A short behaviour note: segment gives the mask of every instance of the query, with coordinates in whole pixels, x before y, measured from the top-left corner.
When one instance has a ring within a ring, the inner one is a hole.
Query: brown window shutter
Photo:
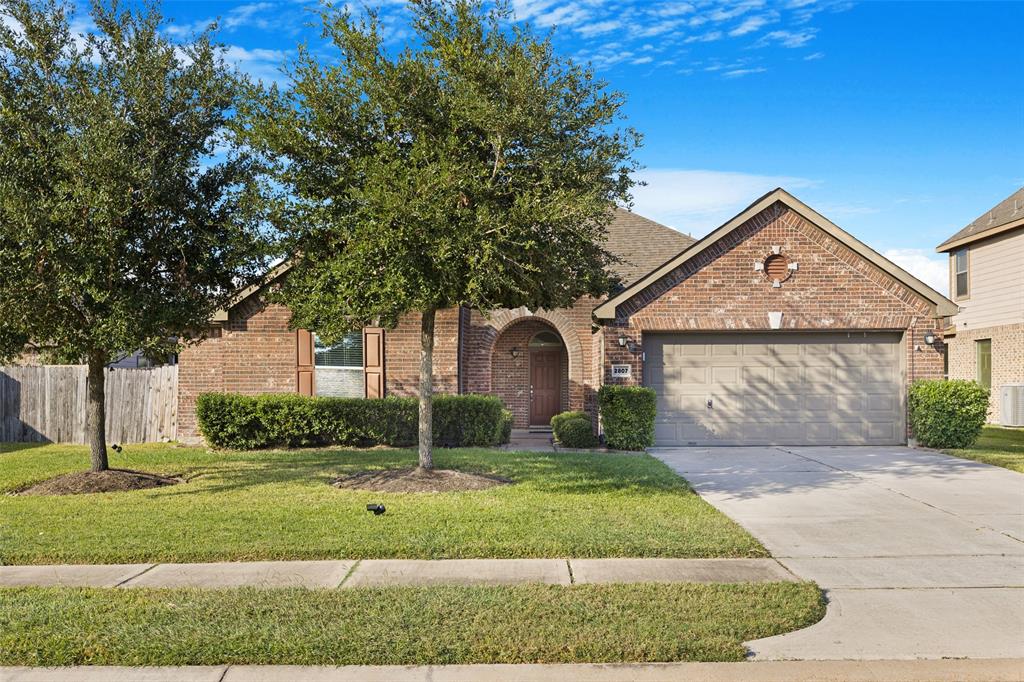
[[[300,395],[313,396],[315,388],[314,383],[314,336],[310,331],[299,328],[296,332],[297,354],[297,379],[296,390]]]
[[[365,398],[381,398],[385,396],[385,366],[384,343],[384,328],[368,327],[363,329],[364,369]]]

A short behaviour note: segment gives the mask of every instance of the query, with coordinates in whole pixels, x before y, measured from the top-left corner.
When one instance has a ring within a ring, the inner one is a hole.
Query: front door
[[[559,412],[561,387],[561,374],[560,359],[561,353],[559,349],[530,349],[530,376],[531,380],[530,421],[530,426],[548,426],[552,417]]]

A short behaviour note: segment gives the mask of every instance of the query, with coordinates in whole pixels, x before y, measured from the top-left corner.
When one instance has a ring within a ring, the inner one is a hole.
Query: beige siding
[[[969,292],[966,298],[953,300],[963,309],[954,319],[956,327],[960,331],[1024,322],[1024,229],[1019,229],[969,246]],[[950,260],[951,272],[953,257],[951,253]]]

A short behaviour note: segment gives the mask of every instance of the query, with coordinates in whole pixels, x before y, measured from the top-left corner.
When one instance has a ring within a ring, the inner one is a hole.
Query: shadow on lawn
[[[639,493],[669,492],[686,493],[691,491],[686,482],[663,464],[653,459],[628,456],[588,455],[526,452],[512,453],[496,450],[460,449],[437,449],[435,453],[435,468],[506,477],[514,481],[514,486],[464,493],[476,495],[501,495],[522,485],[538,493],[585,495],[635,491]],[[362,471],[411,467],[416,465],[416,453],[411,450],[377,449],[373,450],[303,449],[290,451],[268,451],[263,458],[259,452],[231,453],[222,463],[197,466],[183,472],[185,480],[204,484],[200,486],[180,486],[163,494],[169,495],[191,495],[238,490],[267,485],[286,484],[327,485],[338,477]]]

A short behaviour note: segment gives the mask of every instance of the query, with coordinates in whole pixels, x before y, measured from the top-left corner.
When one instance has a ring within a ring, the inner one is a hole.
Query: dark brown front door
[[[530,355],[531,398],[530,407],[530,426],[548,426],[552,417],[559,412],[561,373],[560,361],[561,351],[557,349],[531,349]]]

